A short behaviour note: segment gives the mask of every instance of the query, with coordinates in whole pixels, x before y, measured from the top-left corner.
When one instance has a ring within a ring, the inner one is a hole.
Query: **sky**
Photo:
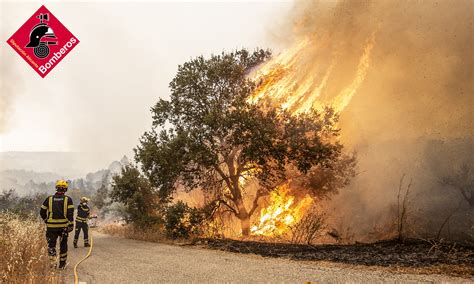
[[[65,151],[95,153],[100,164],[114,159],[118,159],[125,154],[130,155],[140,136],[151,127],[151,114],[149,110],[159,98],[167,98],[169,94],[168,85],[180,65],[193,57],[241,48],[253,49],[257,47],[270,48],[278,52],[284,45],[285,39],[279,35],[279,26],[294,4],[290,1],[229,2],[223,1],[204,2],[196,1],[121,2],[69,1],[1,1],[0,7],[0,87],[2,104],[1,113],[0,151]],[[81,42],[44,80],[39,76],[5,42],[43,3]]]

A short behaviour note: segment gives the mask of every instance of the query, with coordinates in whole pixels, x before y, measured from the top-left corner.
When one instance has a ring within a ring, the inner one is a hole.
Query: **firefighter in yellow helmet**
[[[68,234],[73,230],[74,222],[74,209],[73,200],[65,194],[68,188],[68,183],[64,180],[58,180],[56,183],[56,192],[54,195],[48,196],[41,206],[40,213],[41,218],[43,219],[46,225],[46,237],[48,245],[48,253],[51,259],[55,261],[57,256],[56,251],[56,245],[59,238],[60,243],[59,266],[60,269],[64,269],[67,263],[68,239]]]
[[[74,243],[73,241],[74,248],[77,248],[77,244],[81,229],[83,230],[84,236],[84,246],[86,247],[90,247],[88,236],[88,220],[90,217],[90,209],[87,204],[89,200],[87,197],[82,197],[80,201],[81,201],[77,209],[77,212],[75,228]]]

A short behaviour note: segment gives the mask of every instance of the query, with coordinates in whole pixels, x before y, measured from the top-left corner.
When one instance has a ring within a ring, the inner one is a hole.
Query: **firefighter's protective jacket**
[[[46,222],[47,231],[61,231],[69,226],[73,226],[74,218],[74,208],[73,201],[70,197],[63,194],[56,194],[46,198],[41,207],[40,212],[40,216]]]
[[[90,210],[87,204],[85,203],[80,203],[77,209],[77,211],[76,222],[80,222],[87,223],[87,221],[90,215]]]

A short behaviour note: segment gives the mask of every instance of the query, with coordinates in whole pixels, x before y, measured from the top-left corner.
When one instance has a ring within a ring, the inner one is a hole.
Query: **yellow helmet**
[[[80,203],[87,203],[90,199],[86,197],[81,197],[80,201],[82,202]]]
[[[68,185],[67,181],[63,180],[58,180],[56,183],[56,189],[59,191],[67,191],[68,187]]]

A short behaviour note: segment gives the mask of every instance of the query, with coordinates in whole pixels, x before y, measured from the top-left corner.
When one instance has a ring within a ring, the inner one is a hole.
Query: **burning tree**
[[[315,167],[328,167],[341,156],[342,145],[336,142],[338,131],[335,126],[338,118],[330,108],[319,112],[312,110],[298,114],[290,114],[287,110],[273,107],[269,104],[256,104],[251,102],[251,97],[259,84],[248,76],[249,71],[270,58],[270,52],[261,50],[250,53],[246,49],[234,52],[214,55],[207,59],[201,56],[179,66],[177,74],[170,84],[171,96],[169,101],[160,99],[152,109],[153,117],[153,127],[141,137],[139,146],[135,149],[136,159],[141,165],[143,172],[158,191],[162,200],[168,200],[179,185],[188,191],[199,189],[214,193],[215,203],[233,213],[241,222],[242,234],[246,237],[250,232],[250,218],[258,207],[259,198],[267,195],[286,180],[287,167],[291,167],[304,174]],[[258,181],[258,188],[254,198],[247,202],[250,195],[244,186],[248,180]]]

